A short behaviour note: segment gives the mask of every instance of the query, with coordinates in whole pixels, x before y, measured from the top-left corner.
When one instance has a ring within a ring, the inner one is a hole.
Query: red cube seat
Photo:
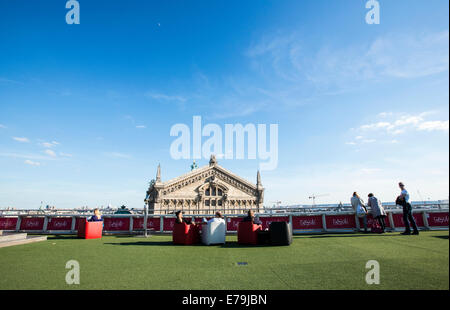
[[[93,239],[102,238],[103,221],[91,222],[87,221],[87,219],[82,219],[79,221],[78,230],[78,237],[80,238],[89,239]]]
[[[258,231],[262,231],[262,226],[257,224],[255,224],[249,221],[245,221],[247,222],[239,222],[238,225],[238,243],[241,244],[251,244],[256,245],[258,242]]]
[[[173,243],[176,244],[188,245],[193,244],[199,243],[200,239],[200,234],[199,229],[196,225],[190,224],[189,225],[183,222],[184,223],[176,223],[174,224],[172,236],[173,236]]]

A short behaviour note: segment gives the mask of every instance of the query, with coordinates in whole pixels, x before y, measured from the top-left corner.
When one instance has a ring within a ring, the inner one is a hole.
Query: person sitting
[[[191,220],[183,218],[183,212],[180,210],[175,213],[176,217],[175,223],[181,224],[184,223],[188,225],[191,225],[189,224],[196,225]]]
[[[92,216],[91,217],[88,221],[90,222],[94,222],[103,221],[103,219],[100,212],[98,208],[97,207],[94,211],[94,215]]]
[[[219,211],[218,210],[215,214],[215,217],[209,220],[208,223],[217,222],[224,222],[224,220],[221,212]]]
[[[258,225],[262,224],[262,223],[259,219],[255,218],[254,212],[253,210],[249,210],[247,213],[247,215],[243,220],[243,222],[251,222]]]

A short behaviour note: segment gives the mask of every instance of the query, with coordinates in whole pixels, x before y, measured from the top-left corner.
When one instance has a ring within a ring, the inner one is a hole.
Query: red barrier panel
[[[147,221],[147,229],[150,229],[155,231],[159,231],[160,229],[160,218],[148,218]],[[136,230],[143,229],[144,218],[142,217],[138,217],[140,218],[133,218],[133,230]]]
[[[326,218],[326,225],[327,229],[351,229],[356,228],[356,224],[355,217],[354,215],[327,215]]]
[[[44,222],[44,217],[24,217],[21,219],[20,230],[43,230]]]
[[[78,231],[78,229],[80,222],[81,222],[86,220],[86,217],[76,217],[74,230],[77,231]]]
[[[54,230],[58,231],[59,230],[63,231],[67,230],[71,230],[72,222],[72,218],[70,217],[53,217],[55,218],[50,218],[48,219],[47,230]]]
[[[105,217],[103,218],[104,222],[104,228],[103,226],[104,231],[129,231],[130,223],[130,218],[111,218]]]
[[[234,217],[232,218],[228,217],[226,221],[227,223],[227,231],[237,231],[238,229],[238,223],[242,221],[244,219],[241,217]]]
[[[175,218],[164,218],[163,223],[163,230],[166,231],[173,231],[173,229],[175,222]]]
[[[322,220],[322,216],[320,215],[314,216],[293,216],[292,219],[293,229],[296,230],[308,230],[319,229],[323,229]]]
[[[262,229],[265,230],[266,228],[268,229],[271,222],[289,222],[289,217],[261,217],[259,218],[262,223]]]
[[[449,226],[449,213],[429,213],[428,216],[428,223],[430,227],[442,227]]]
[[[372,227],[373,223],[374,223],[374,219],[372,215],[370,213],[367,217],[367,226],[368,228]],[[390,223],[389,216],[386,216],[384,220],[385,220],[386,227],[388,228],[390,227]],[[361,230],[362,229],[364,228],[363,219],[364,218],[358,218],[359,220]]]
[[[393,218],[393,221],[396,228],[401,227],[405,227],[405,225],[403,219],[403,215],[402,213],[392,214]],[[415,220],[418,227],[422,227],[426,226],[424,224],[423,217],[422,213],[413,213],[413,216]]]
[[[3,217],[1,218],[0,219],[0,230],[15,230],[17,224],[18,218],[11,218]]]

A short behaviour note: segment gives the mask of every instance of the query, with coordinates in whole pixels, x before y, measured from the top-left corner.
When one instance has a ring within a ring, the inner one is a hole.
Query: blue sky
[[[365,24],[365,0],[273,1],[120,1],[80,0],[80,25],[66,25],[66,1],[0,0],[0,207],[37,208],[42,202],[62,208],[125,204],[131,207],[142,207],[148,182],[155,177],[157,164],[161,164],[163,181],[189,171],[192,160],[173,160],[170,155],[170,128],[179,122],[192,126],[193,115],[200,115],[204,124],[278,124],[278,167],[261,173],[266,192],[266,205],[280,199],[284,204],[311,203],[308,196],[324,194],[317,203],[347,202],[352,192],[373,193],[385,201],[393,201],[398,191],[397,182],[404,181],[413,199],[448,199],[449,175],[449,80],[449,38],[448,1],[380,0],[380,25]],[[219,164],[255,183],[259,160],[219,160]],[[208,164],[203,158],[198,165]]]

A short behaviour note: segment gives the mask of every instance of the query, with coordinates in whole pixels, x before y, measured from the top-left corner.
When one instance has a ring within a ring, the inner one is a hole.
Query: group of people
[[[381,201],[377,198],[371,193],[368,194],[368,202],[366,207],[363,200],[359,196],[357,192],[354,192],[351,198],[351,204],[357,215],[363,218],[364,232],[367,232],[367,218],[368,212],[367,207],[370,207],[371,212],[372,216],[378,223],[381,229],[381,233],[384,233],[386,228],[385,219],[387,215],[382,205]],[[396,204],[403,206],[403,218],[405,226],[405,231],[401,234],[406,235],[411,235],[409,234],[418,235],[419,233],[418,228],[414,218],[412,214],[412,207],[409,201],[410,197],[408,192],[405,188],[405,185],[401,182],[399,182],[399,186],[401,190],[400,194],[396,200]],[[413,229],[413,232],[411,232],[411,225]]]
[[[189,219],[183,217],[183,212],[180,210],[175,213],[176,217],[176,218],[175,222],[179,224],[184,223],[185,223],[188,225],[192,225],[196,226],[200,224],[198,224]],[[219,210],[215,213],[215,217],[203,223],[220,222],[225,222],[222,214]]]
[[[176,217],[176,218],[175,222],[179,224],[184,223],[188,225],[192,225],[196,226],[199,225],[191,220],[183,217],[183,212],[180,210],[175,213]],[[255,224],[263,224],[255,214],[253,210],[248,210],[247,215],[247,216],[243,218],[242,222],[251,222]],[[209,220],[204,222],[205,223],[218,222],[224,222],[224,218],[221,212],[219,211],[218,210],[215,214],[215,217]]]
[[[368,201],[366,206],[364,202],[360,197],[356,191],[351,198],[351,204],[357,215],[363,218],[364,232],[368,232],[367,221],[367,217],[369,213],[367,207],[369,207],[373,218],[377,221],[381,229],[381,232],[384,233],[386,228],[385,219],[387,215],[380,200],[371,193],[368,194]],[[405,185],[400,181],[399,185],[401,192],[396,200],[396,204],[403,206],[403,219],[405,226],[405,231],[401,234],[406,235],[411,235],[409,234],[418,235],[419,233],[418,228],[412,213],[412,207],[409,202],[410,198],[408,191],[405,189]],[[199,225],[191,220],[183,217],[183,213],[181,210],[176,212],[176,223],[183,223],[195,225]],[[246,217],[242,220],[245,222],[250,221],[256,224],[261,224],[261,222],[257,216],[256,218],[253,210],[249,210]],[[99,209],[95,209],[94,214],[88,221],[104,221],[100,213]],[[225,222],[221,212],[217,210],[215,217],[205,222],[207,223],[219,221]],[[413,229],[411,233],[411,225]]]

